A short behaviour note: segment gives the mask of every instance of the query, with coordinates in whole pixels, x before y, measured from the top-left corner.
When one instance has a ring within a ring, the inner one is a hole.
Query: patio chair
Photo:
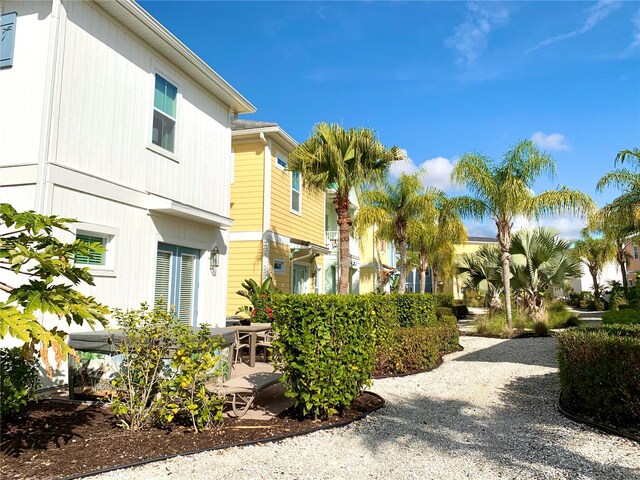
[[[221,384],[213,383],[213,382],[206,385],[207,390],[217,395],[225,396],[226,403],[230,405],[234,415],[238,418],[244,416],[251,406],[258,395],[264,390],[280,381],[282,374],[278,372],[257,372],[232,379]]]
[[[242,361],[241,351],[245,349],[249,351],[250,347],[249,343],[250,335],[249,333],[241,335],[236,329],[235,335],[234,346],[234,365]]]
[[[256,343],[256,347],[262,347],[264,352],[264,359],[266,363],[268,350],[272,347],[272,342],[275,337],[273,330],[267,330],[269,331],[262,332],[257,335],[259,339]]]

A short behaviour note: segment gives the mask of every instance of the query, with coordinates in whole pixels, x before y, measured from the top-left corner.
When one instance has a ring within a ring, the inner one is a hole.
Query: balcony
[[[325,231],[325,244],[326,248],[329,248],[332,254],[337,254],[339,242],[339,231],[335,230],[336,231]],[[351,256],[356,257],[360,256],[358,241],[350,236],[349,239],[349,251]]]

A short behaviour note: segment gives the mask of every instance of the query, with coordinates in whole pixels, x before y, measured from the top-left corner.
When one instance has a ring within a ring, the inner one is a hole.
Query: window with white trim
[[[637,260],[639,259],[639,256],[638,245],[634,245],[633,247],[633,251],[634,259]]]
[[[282,170],[285,170],[287,166],[287,162],[285,158],[278,154],[276,154],[276,166]]]
[[[93,266],[106,266],[106,258],[108,241],[108,237],[95,233],[76,233],[76,240],[80,240],[86,243],[92,244],[96,243],[101,244],[104,249],[104,252],[92,252],[87,255],[79,254],[75,254],[75,264]]]
[[[301,176],[300,172],[291,172],[291,210],[296,213],[301,214]]]
[[[175,139],[177,92],[177,87],[158,74],[155,74],[154,103],[152,137],[152,143],[157,146],[172,153],[175,153]]]
[[[276,274],[284,274],[286,269],[286,264],[284,260],[276,259],[273,262],[273,272]]]

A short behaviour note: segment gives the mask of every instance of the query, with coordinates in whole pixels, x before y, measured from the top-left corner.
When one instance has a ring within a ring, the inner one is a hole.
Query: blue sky
[[[384,144],[405,148],[412,162],[394,167],[395,173],[426,166],[431,175],[425,181],[449,189],[447,178],[453,164],[463,152],[476,151],[497,158],[520,139],[532,138],[552,155],[559,166],[556,180],[542,179],[535,187],[536,192],[561,184],[586,191],[600,206],[616,196],[616,190],[595,193],[596,180],[613,168],[614,155],[621,149],[640,146],[640,2],[578,2],[146,2],[140,4],[252,102],[259,111],[248,118],[277,122],[300,142],[307,138],[314,124],[323,121],[375,128]],[[568,236],[574,236],[582,223],[576,219],[548,220]],[[492,234],[494,228],[469,224],[471,234]]]

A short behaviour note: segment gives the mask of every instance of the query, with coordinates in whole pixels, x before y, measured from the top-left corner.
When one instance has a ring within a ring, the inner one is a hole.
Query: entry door
[[[293,293],[300,294],[308,293],[309,270],[308,266],[297,265],[293,264]]]
[[[159,243],[157,253],[154,300],[157,305],[158,300],[163,299],[168,309],[174,305],[176,316],[185,324],[196,325],[199,260],[200,254],[199,250],[167,244]]]

